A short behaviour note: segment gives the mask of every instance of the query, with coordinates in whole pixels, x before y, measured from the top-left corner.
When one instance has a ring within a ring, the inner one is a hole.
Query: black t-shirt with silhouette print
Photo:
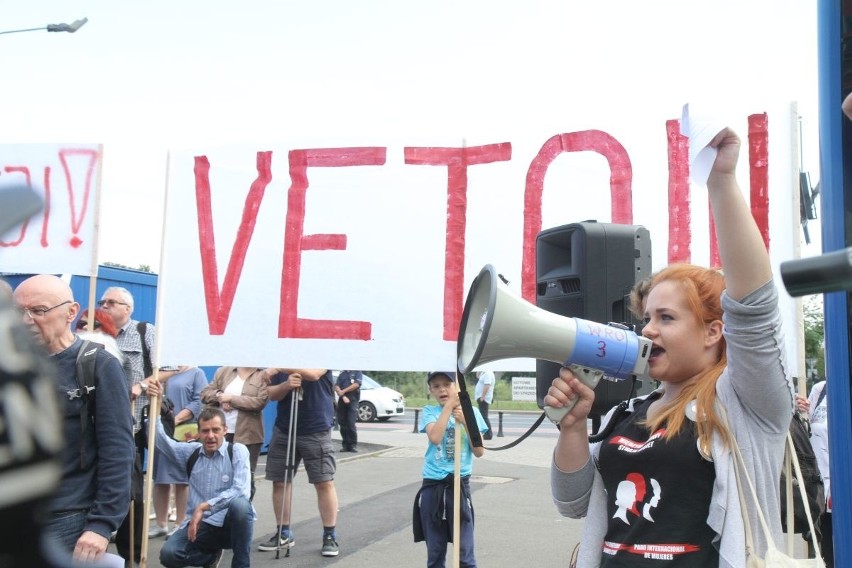
[[[704,459],[698,451],[694,423],[687,420],[678,435],[671,441],[664,441],[665,427],[651,433],[641,422],[645,419],[648,408],[656,397],[649,397],[621,422],[601,445],[598,464],[607,494],[608,524],[602,556],[601,567],[689,567],[718,565],[718,552],[711,542],[716,533],[706,524],[715,477],[713,463]]]

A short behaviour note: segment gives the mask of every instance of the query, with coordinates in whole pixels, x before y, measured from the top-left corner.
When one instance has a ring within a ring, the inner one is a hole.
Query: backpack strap
[[[187,478],[189,479],[196,462],[199,459],[202,446],[197,447],[189,457],[186,464],[186,468]],[[233,465],[233,443],[224,442],[227,444],[227,450],[231,464]]]
[[[187,478],[190,477],[195,464],[199,458],[202,446],[198,446],[190,455],[186,463],[186,468]]]
[[[94,393],[96,389],[95,380],[95,364],[98,352],[104,346],[84,339],[82,344],[77,354],[76,361],[76,378],[78,389],[66,392],[69,399],[84,398],[84,407],[80,414],[81,426],[81,439],[80,452],[81,466],[84,466],[84,450],[85,444],[84,437],[90,424],[94,424],[95,418],[95,397]]]
[[[146,341],[147,323],[143,321],[137,322],[137,330],[140,336],[140,344],[142,349],[144,378],[150,377],[153,373],[153,368],[150,351]]]
[[[825,397],[826,396],[826,392],[827,384],[824,384],[822,390],[821,390],[816,403],[813,408],[816,409],[820,404]]]

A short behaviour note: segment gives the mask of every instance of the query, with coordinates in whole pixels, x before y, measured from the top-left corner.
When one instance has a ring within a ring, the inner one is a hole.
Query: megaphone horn
[[[466,373],[483,364],[503,359],[523,357],[550,361],[569,367],[585,383],[593,389],[602,376],[614,380],[623,380],[635,375],[647,375],[651,341],[623,328],[582,319],[563,316],[541,309],[511,292],[506,284],[499,279],[496,270],[490,265],[486,265],[472,283],[466,301],[460,325],[457,345],[459,370]],[[558,409],[544,408],[549,418],[557,423],[570,409],[572,404]]]

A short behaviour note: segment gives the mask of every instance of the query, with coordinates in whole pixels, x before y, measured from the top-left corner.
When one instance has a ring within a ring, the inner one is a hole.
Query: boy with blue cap
[[[454,372],[433,372],[428,375],[429,392],[440,404],[423,407],[422,431],[428,435],[428,445],[424,456],[423,483],[415,499],[413,523],[415,542],[427,541],[428,568],[444,568],[448,541],[452,542],[453,516],[453,481],[457,449],[460,462],[460,486],[462,494],[460,510],[460,566],[467,568],[476,567],[474,552],[474,516],[469,485],[469,480],[472,470],[473,456],[480,457],[484,454],[484,447],[474,447],[471,442],[460,403]],[[483,432],[488,430],[479,409],[473,408],[476,424],[472,426]],[[459,425],[463,426],[460,449],[455,446],[455,429]]]

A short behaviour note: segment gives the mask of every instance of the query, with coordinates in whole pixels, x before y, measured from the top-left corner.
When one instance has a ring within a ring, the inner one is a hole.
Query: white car
[[[362,374],[363,379],[360,389],[360,397],[358,409],[358,420],[366,422],[375,420],[386,421],[395,416],[405,416],[405,403],[403,395],[397,391],[383,386],[370,377]]]
[[[358,409],[358,421],[367,422],[376,420],[381,421],[388,421],[392,416],[405,416],[405,404],[403,395],[397,391],[383,386],[367,375],[362,373],[363,380],[360,389],[360,397]],[[333,376],[336,381],[339,371],[334,371]]]

